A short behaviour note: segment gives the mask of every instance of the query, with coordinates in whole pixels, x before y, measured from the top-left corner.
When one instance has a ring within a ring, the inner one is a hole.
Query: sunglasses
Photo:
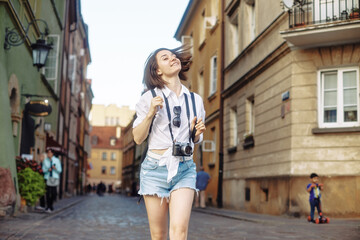
[[[174,119],[173,120],[173,125],[177,127],[180,127],[181,123],[180,115],[181,113],[181,106],[174,106],[173,111],[175,115]]]

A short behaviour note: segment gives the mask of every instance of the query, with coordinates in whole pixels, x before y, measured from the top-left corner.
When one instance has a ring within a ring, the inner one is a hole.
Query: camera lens
[[[191,155],[192,151],[192,147],[188,145],[182,146],[182,149],[181,149],[184,155],[188,156]]]

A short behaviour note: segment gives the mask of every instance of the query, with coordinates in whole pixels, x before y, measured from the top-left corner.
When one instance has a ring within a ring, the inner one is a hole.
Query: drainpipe
[[[223,161],[224,163],[223,155],[224,157],[223,150],[223,127],[224,119],[223,121],[224,115],[224,102],[223,98],[222,93],[224,89],[224,54],[225,50],[224,35],[225,35],[224,30],[224,18],[225,0],[221,0],[221,13],[222,17],[221,24],[221,47],[220,51],[221,57],[220,65],[221,73],[221,77],[220,75],[221,80],[220,97],[220,124],[219,129],[220,135],[220,139],[219,146],[220,144],[219,157],[219,166],[218,183],[217,200],[217,204],[218,208],[222,208],[223,206],[223,173]]]

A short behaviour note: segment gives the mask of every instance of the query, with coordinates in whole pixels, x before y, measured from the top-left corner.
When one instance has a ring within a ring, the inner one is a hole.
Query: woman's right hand
[[[152,118],[157,113],[158,109],[159,106],[161,110],[162,106],[163,108],[163,103],[164,99],[159,96],[155,96],[157,97],[152,98],[150,107],[148,115]]]

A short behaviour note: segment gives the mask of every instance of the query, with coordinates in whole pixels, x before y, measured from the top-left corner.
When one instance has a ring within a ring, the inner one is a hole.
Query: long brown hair
[[[143,82],[146,85],[147,89],[152,89],[156,87],[161,89],[165,86],[165,81],[157,74],[158,64],[156,58],[157,53],[163,50],[167,50],[171,52],[176,55],[176,57],[180,60],[181,64],[181,69],[179,73],[179,78],[185,81],[188,79],[184,73],[189,70],[191,61],[190,47],[185,46],[181,46],[174,49],[160,48],[151,53],[147,59],[145,63],[144,71]]]

